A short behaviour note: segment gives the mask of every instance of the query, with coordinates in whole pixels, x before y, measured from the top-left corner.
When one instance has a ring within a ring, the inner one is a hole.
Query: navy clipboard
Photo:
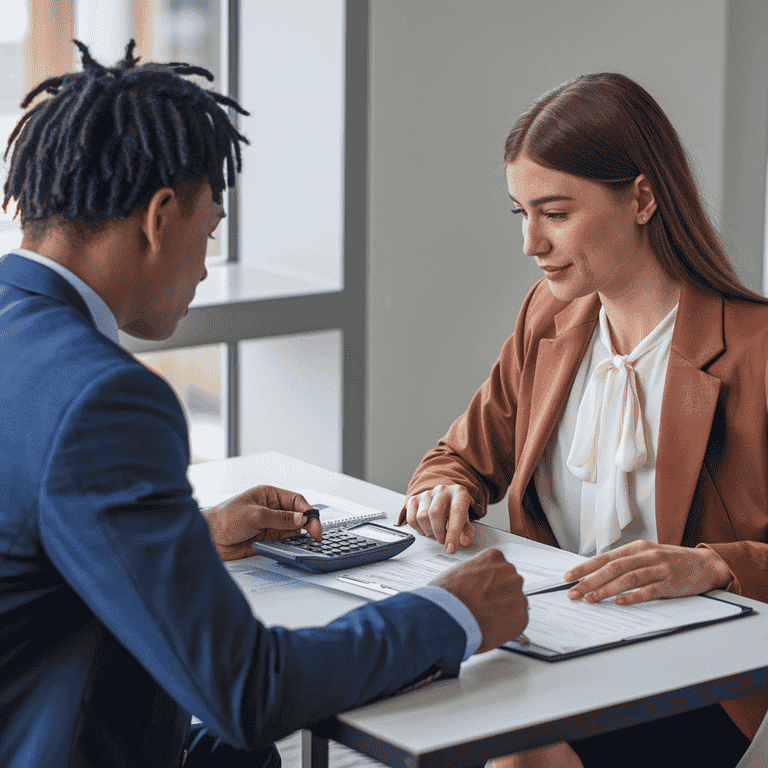
[[[707,599],[725,603],[739,610],[730,614],[707,620],[685,623],[662,629],[630,636],[616,641],[601,643],[568,651],[553,650],[528,641],[522,641],[518,638],[501,646],[505,650],[529,656],[549,662],[554,662],[577,657],[641,642],[690,630],[700,627],[740,618],[753,613],[753,608],[746,606],[742,606],[724,599],[704,594],[699,596]],[[568,589],[572,585],[564,585],[558,589],[546,591],[550,592]],[[536,599],[537,595],[532,595],[528,597],[529,604]]]

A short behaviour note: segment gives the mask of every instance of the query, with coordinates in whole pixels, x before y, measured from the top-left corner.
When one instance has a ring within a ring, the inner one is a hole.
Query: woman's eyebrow
[[[549,196],[544,196],[531,201],[530,205],[533,207],[551,202],[560,201],[571,201],[575,199],[571,197],[563,195],[547,195]],[[523,205],[518,201],[510,194],[510,199],[518,205]]]

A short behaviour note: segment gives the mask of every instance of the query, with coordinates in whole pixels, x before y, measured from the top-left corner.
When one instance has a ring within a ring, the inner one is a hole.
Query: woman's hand
[[[280,538],[298,535],[304,527],[314,540],[322,539],[322,529],[319,519],[309,516],[309,512],[316,512],[302,495],[270,486],[257,486],[205,512],[205,518],[210,530],[212,540],[222,560],[233,560],[255,554],[251,546],[256,541],[274,541]]]
[[[406,501],[406,522],[419,533],[429,538],[434,538],[441,544],[445,544],[446,553],[453,554],[460,545],[467,548],[473,540],[475,533],[474,528],[469,519],[469,511],[472,501],[470,494],[462,485],[439,485],[432,489],[410,497]]]
[[[630,605],[655,599],[687,596],[727,587],[734,577],[727,565],[715,552],[707,548],[693,548],[636,541],[595,557],[565,573],[566,581],[582,580],[569,591],[568,596],[573,600],[584,599],[588,602],[594,603],[616,595],[614,602],[620,605]]]

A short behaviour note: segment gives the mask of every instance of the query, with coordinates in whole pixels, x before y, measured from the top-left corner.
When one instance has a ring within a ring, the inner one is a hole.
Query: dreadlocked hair
[[[234,183],[241,166],[240,142],[249,143],[231,123],[222,105],[248,116],[235,100],[183,78],[187,75],[199,75],[211,81],[215,78],[207,69],[180,62],[138,64],[133,38],[127,45],[125,57],[113,67],[106,67],[94,60],[85,44],[72,40],[82,53],[82,71],[51,78],[36,86],[20,104],[24,110],[44,91],[51,95],[24,114],[9,137],[4,158],[15,144],[4,190],[3,210],[15,198],[23,229],[56,221],[97,229],[110,220],[124,218],[147,207],[153,194],[163,186],[182,192],[207,179],[216,202],[221,202],[223,190]]]

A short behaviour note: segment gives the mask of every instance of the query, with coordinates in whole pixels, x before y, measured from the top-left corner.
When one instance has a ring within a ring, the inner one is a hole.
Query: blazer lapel
[[[659,429],[655,481],[655,506],[658,543],[680,545],[702,467],[720,390],[720,380],[702,369],[725,349],[723,330],[723,298],[701,293],[685,285],[681,291],[665,381]]]
[[[555,337],[541,339],[539,343],[531,394],[531,408],[527,433],[521,455],[518,460],[516,473],[523,489],[527,487],[568,401],[568,396],[577,372],[591,339],[598,320],[601,305],[598,294],[596,293],[572,302],[563,310],[555,316]]]
[[[35,294],[47,296],[64,304],[71,305],[84,315],[87,320],[94,322],[85,302],[75,288],[60,275],[48,267],[16,254],[11,253],[0,258],[0,284],[5,283]]]

